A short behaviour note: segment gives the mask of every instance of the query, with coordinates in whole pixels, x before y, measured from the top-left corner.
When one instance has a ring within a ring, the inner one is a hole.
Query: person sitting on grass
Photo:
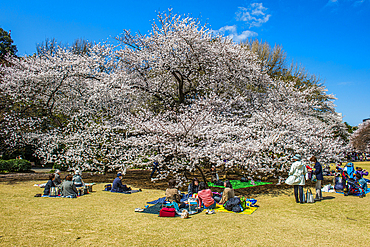
[[[363,169],[360,167],[356,167],[356,174],[359,173],[363,179],[363,176],[368,176],[369,174],[369,172],[364,169]],[[365,178],[364,178],[366,182],[370,182],[370,180]]]
[[[199,186],[198,198],[199,204],[199,209],[203,204],[204,209],[208,210],[206,212],[207,214],[211,214],[215,213],[213,209],[214,209],[216,205],[216,201],[213,199],[212,195],[212,191],[209,189],[207,189],[206,184],[203,182],[201,182]]]
[[[357,183],[359,184],[366,194],[367,188],[367,184],[366,180],[362,177],[360,173],[356,173],[356,177],[355,175]]]
[[[230,198],[234,198],[235,196],[234,190],[232,186],[230,181],[228,180],[227,179],[224,183],[224,187],[225,187],[224,191],[222,192],[222,196],[221,200],[219,200],[218,204],[223,204],[227,202]],[[216,198],[215,199],[216,201]]]
[[[115,192],[122,193],[127,191],[131,191],[131,188],[126,186],[122,184],[122,177],[123,179],[122,173],[119,172],[117,175],[118,176],[114,179],[112,187],[111,192]]]
[[[82,179],[81,174],[78,170],[76,170],[72,180],[75,186],[77,187],[81,187],[85,184],[84,183]]]
[[[166,201],[173,202],[175,202],[179,204],[179,208],[183,208],[187,205],[185,203],[181,203],[181,197],[182,199],[181,193],[176,187],[175,189],[176,182],[174,179],[170,179],[168,183],[168,188],[167,188],[165,193]]]
[[[56,169],[54,175],[55,175],[54,182],[55,186],[57,186],[61,185],[62,181],[60,175],[61,174],[60,170]]]
[[[341,174],[338,168],[336,170],[335,176],[333,180],[334,186],[334,190],[337,191],[343,191],[345,187],[345,180],[342,175],[342,172]]]
[[[78,194],[78,192],[73,182],[72,181],[73,176],[70,174],[69,173],[66,177],[66,179],[62,184],[61,189],[62,195],[63,197],[72,198],[76,198]]]
[[[51,187],[55,187],[54,181],[53,181],[55,177],[55,175],[54,174],[50,174],[49,177],[49,179],[45,186],[44,191],[43,197],[44,196],[49,196]]]
[[[199,189],[199,181],[198,179],[194,177],[192,181],[189,185],[188,188],[188,193],[190,197],[193,193],[194,194],[198,193]]]

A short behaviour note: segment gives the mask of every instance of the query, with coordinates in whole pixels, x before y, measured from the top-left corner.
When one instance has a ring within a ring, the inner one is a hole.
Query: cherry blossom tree
[[[205,26],[193,18],[174,15],[170,12],[158,14],[158,18],[147,35],[133,34],[126,30],[117,38],[121,43],[120,47],[98,44],[87,48],[87,52],[77,54],[68,49],[59,47],[51,54],[44,54],[12,60],[14,66],[1,69],[2,79],[1,90],[20,106],[37,108],[42,114],[34,121],[36,126],[22,133],[23,139],[38,140],[38,148],[36,155],[48,161],[66,164],[76,169],[94,170],[100,172],[132,166],[148,168],[154,160],[160,161],[160,174],[152,180],[174,177],[180,182],[185,182],[188,172],[199,171],[206,180],[204,169],[213,164],[224,171],[237,171],[252,177],[277,177],[286,172],[292,156],[297,152],[307,157],[314,155],[326,162],[340,159],[339,155],[344,149],[345,128],[340,117],[335,111],[331,95],[326,95],[325,88],[318,85],[310,87],[298,87],[296,82],[273,78],[261,71],[259,61],[251,51],[227,38],[214,34]],[[324,102],[318,97],[311,97],[318,92],[326,97]],[[8,124],[8,131],[13,131],[13,127]],[[18,122],[22,119],[14,115]]]

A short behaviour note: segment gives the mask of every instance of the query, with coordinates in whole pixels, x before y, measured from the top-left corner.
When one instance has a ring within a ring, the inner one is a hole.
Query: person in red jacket
[[[202,181],[199,185],[198,199],[199,203],[199,207],[201,207],[203,203],[204,209],[208,210],[205,212],[208,214],[212,214],[216,212],[212,209],[214,209],[216,205],[216,201],[213,199],[212,195],[212,191],[209,189],[207,189],[206,184],[203,182]]]

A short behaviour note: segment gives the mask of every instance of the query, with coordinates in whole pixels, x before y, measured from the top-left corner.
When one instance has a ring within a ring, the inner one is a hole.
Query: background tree
[[[369,120],[364,122],[359,125],[357,130],[352,134],[350,143],[353,148],[357,151],[362,152],[370,152],[370,122]]]
[[[10,31],[8,32],[0,28],[0,63],[4,63],[7,55],[15,56],[17,52],[16,44],[15,46],[13,43],[13,41],[11,37],[11,33]]]

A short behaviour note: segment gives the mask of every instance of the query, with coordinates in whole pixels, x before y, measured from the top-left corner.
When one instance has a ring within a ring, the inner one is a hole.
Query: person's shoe
[[[317,198],[315,198],[314,201],[321,201],[321,199]]]
[[[142,189],[139,189],[139,192],[142,192]]]
[[[215,214],[215,211],[213,210],[211,210],[207,213],[210,214]]]
[[[207,208],[206,213],[207,214],[209,214],[209,210]]]
[[[320,198],[320,200],[324,200],[324,198]]]

